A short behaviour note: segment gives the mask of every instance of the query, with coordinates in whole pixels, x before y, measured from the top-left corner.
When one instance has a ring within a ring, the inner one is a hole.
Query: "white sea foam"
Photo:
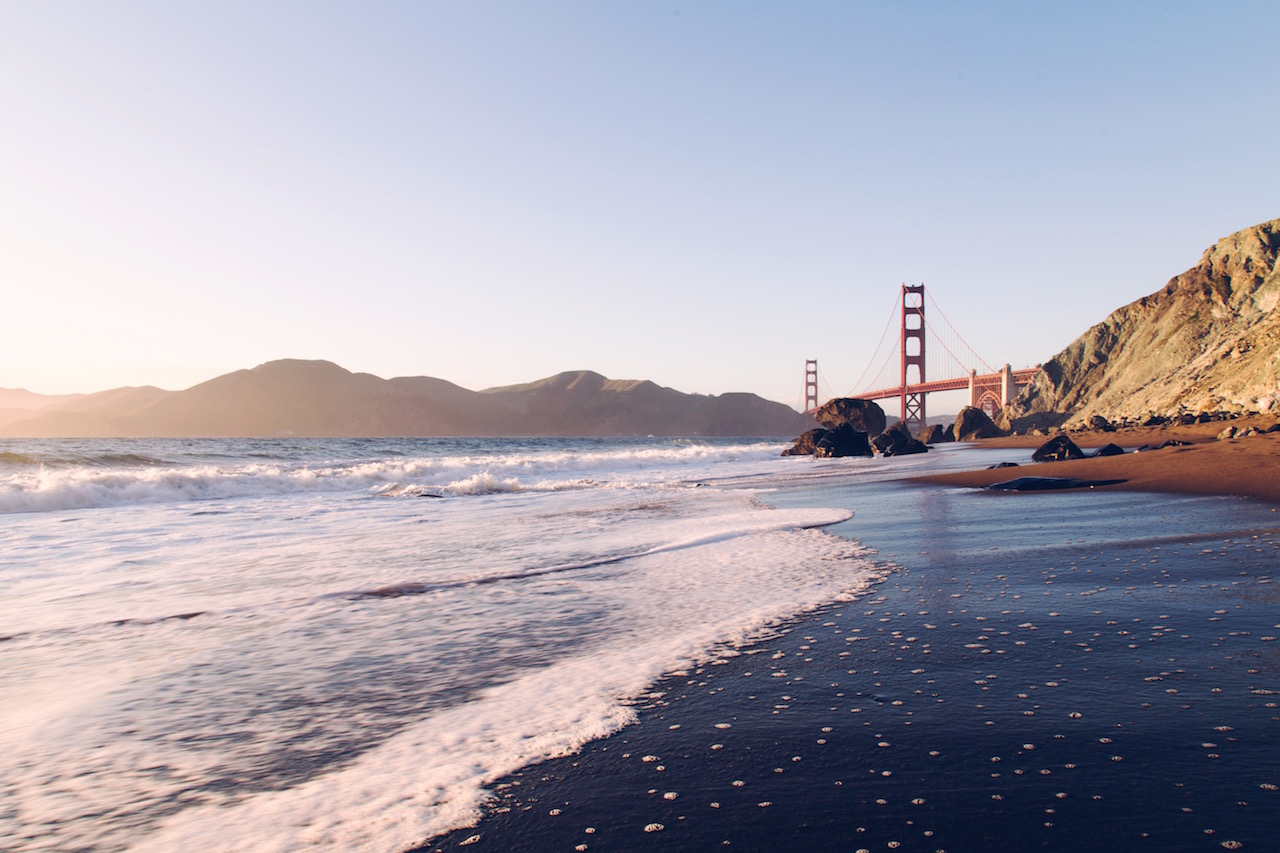
[[[58,456],[58,464],[25,464],[0,466],[0,513],[36,512],[149,503],[353,491],[390,496],[411,496],[433,494],[469,495],[522,490],[549,491],[605,485],[624,487],[647,486],[682,478],[716,475],[716,468],[728,464],[776,465],[779,448],[778,444],[663,443],[658,446],[599,447],[588,445],[543,448],[518,452],[460,452],[405,440],[405,452],[422,454],[334,462],[317,460],[268,462],[240,461],[217,464],[173,464],[137,454],[124,455],[125,463],[103,464],[102,454],[77,466]]]
[[[728,479],[782,470],[771,446],[726,449],[603,447],[595,454],[526,452],[443,459],[390,456],[292,471],[285,462],[234,462],[233,470],[257,485],[155,500],[166,466],[107,471],[154,497],[103,500],[97,509],[10,515],[0,533],[0,636],[0,694],[22,699],[0,705],[0,811],[14,850],[168,850],[190,845],[219,850],[398,849],[474,819],[488,784],[509,771],[616,730],[632,717],[625,698],[642,694],[657,676],[732,646],[768,624],[859,589],[876,570],[854,545],[812,528],[849,518],[848,509],[765,510],[753,505],[750,492],[692,485],[712,475]],[[169,466],[166,473],[189,479],[195,466]],[[443,498],[406,500],[416,490]],[[222,470],[210,482],[236,481]]]
[[[715,525],[718,531],[659,546],[628,562],[625,579],[612,593],[620,597],[616,628],[604,644],[486,691],[473,701],[429,716],[379,746],[351,766],[284,791],[257,796],[231,808],[213,805],[177,815],[160,831],[131,849],[168,850],[196,844],[209,850],[402,849],[477,819],[487,784],[528,763],[571,752],[588,740],[612,733],[634,719],[624,698],[638,695],[663,672],[706,659],[717,644],[744,640],[761,625],[834,599],[864,585],[872,573],[853,545],[802,528],[847,519],[847,511],[749,513],[699,520],[698,526]]]

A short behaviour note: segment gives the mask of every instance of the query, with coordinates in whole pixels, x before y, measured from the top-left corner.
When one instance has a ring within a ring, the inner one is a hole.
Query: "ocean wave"
[[[306,493],[362,493],[376,497],[462,497],[530,491],[557,491],[589,488],[665,485],[696,477],[723,475],[727,466],[772,464],[777,458],[777,447],[771,443],[733,444],[655,442],[651,444],[582,445],[529,449],[526,442],[505,453],[503,441],[494,441],[489,452],[407,456],[400,448],[383,447],[378,457],[326,463],[258,460],[209,464],[180,464],[167,456],[113,449],[65,456],[66,464],[57,464],[52,454],[8,453],[10,464],[0,468],[0,514],[40,512],[137,504],[277,496]]]

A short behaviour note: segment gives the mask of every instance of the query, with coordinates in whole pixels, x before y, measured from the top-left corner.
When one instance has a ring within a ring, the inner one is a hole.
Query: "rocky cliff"
[[[1198,265],[1170,280],[1162,290],[1118,309],[1046,363],[1042,372],[1002,414],[1003,426],[1021,429],[1077,424],[1095,414],[1112,419],[1209,411],[1280,411],[1280,278],[1276,266],[1280,237],[1279,218],[1228,236],[1205,251]]]

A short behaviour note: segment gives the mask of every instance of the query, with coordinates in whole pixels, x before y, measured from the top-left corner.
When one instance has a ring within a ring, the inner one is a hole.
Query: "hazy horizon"
[[[54,2],[0,7],[0,104],[7,121],[0,143],[0,272],[9,302],[0,322],[0,386],[56,395],[149,384],[172,391],[279,358],[321,359],[382,377],[432,375],[474,390],[517,384],[578,368],[707,395],[742,390],[791,405],[801,402],[804,360],[817,357],[830,393],[854,392],[902,284],[924,283],[949,320],[990,364],[1041,363],[1119,306],[1157,290],[1220,237],[1279,215],[1280,173],[1260,168],[1279,120],[1258,95],[1271,58],[1246,35],[1276,29],[1280,8],[1265,3],[1101,5],[1033,9],[1016,4],[636,6],[575,3],[456,5],[391,2],[364,8],[293,3],[88,6]],[[1241,116],[1238,127],[1221,133],[1219,116]]]
[[[251,370],[265,365],[255,365],[251,367],[239,368],[183,387],[167,388],[152,385],[132,386],[117,386],[56,394],[45,394],[25,388],[0,387],[0,409],[7,408],[28,409],[34,412],[53,402],[69,398],[84,397],[130,388],[156,388],[167,393],[177,393],[241,370]],[[967,404],[967,392],[959,391],[934,392],[930,395],[928,412],[930,418],[938,417],[939,410],[946,412],[948,418]],[[504,386],[490,386],[483,388],[466,388],[446,377],[429,377],[424,374],[397,376],[373,376],[385,380],[404,378],[431,378],[446,381],[470,391],[483,392],[516,386],[531,384],[563,374],[585,373],[600,373],[587,368],[557,372],[545,377],[534,377]],[[727,389],[711,392],[690,392],[677,387],[663,386],[682,393],[716,395],[754,392],[737,389]],[[882,399],[877,401],[892,420],[896,419],[896,399]],[[11,398],[15,395],[30,395],[39,399],[28,405],[18,404]],[[642,377],[622,377],[604,376],[611,381],[652,381]],[[337,364],[326,359],[300,360],[296,359],[281,359],[280,361],[316,361]],[[787,400],[773,399],[757,395],[764,399],[792,406]],[[823,395],[820,400],[824,402],[830,397]],[[366,371],[348,371],[352,373],[369,373]],[[335,366],[348,370],[344,365]]]

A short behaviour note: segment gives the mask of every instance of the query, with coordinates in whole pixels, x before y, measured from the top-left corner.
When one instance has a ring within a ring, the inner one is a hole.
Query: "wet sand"
[[[931,483],[980,488],[1022,476],[1064,477],[1087,480],[1119,479],[1125,482],[1097,488],[1182,494],[1241,496],[1280,505],[1280,432],[1218,441],[1214,437],[1228,424],[1216,423],[1180,428],[1159,428],[1108,433],[1095,432],[1069,435],[1086,453],[1110,442],[1132,451],[1146,444],[1160,444],[1168,440],[1189,441],[1193,444],[1118,456],[1050,463],[1031,463],[1029,453],[1049,439],[1022,437],[981,441],[981,447],[1007,449],[1009,460],[1021,463],[1018,468],[945,473],[922,478]],[[1271,417],[1254,424],[1265,427],[1275,422]],[[1232,421],[1230,425],[1248,425],[1254,421]]]
[[[435,839],[421,850],[905,850],[1274,850],[1280,831],[1280,592],[1272,581],[1280,540],[1274,507],[1234,498],[1154,495],[1107,491],[1005,495],[910,481],[871,483],[830,481],[768,496],[775,505],[848,505],[855,518],[832,530],[876,549],[885,579],[862,598],[799,619],[737,656],[667,676],[640,705],[638,723],[571,756],[526,769],[496,784],[496,799],[479,825]]]

